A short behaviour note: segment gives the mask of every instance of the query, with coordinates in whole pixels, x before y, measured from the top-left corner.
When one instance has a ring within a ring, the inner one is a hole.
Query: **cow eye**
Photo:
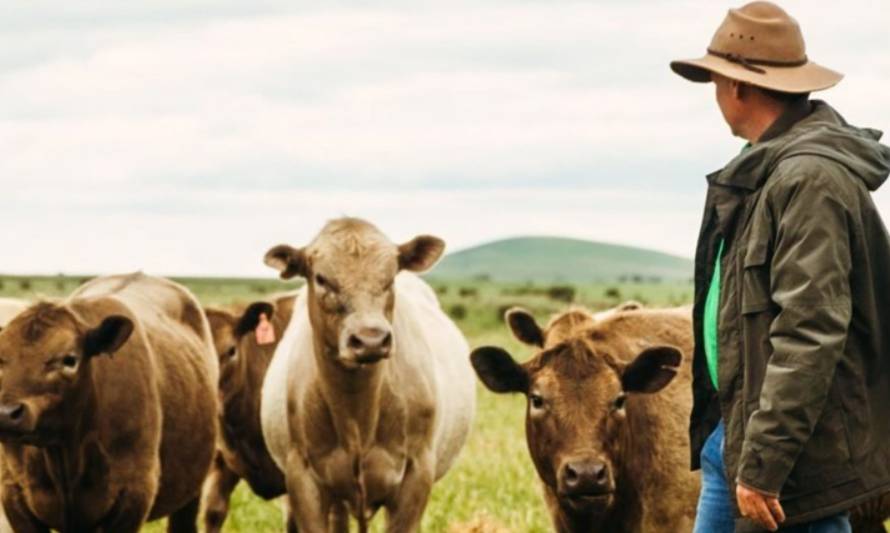
[[[60,369],[67,371],[73,370],[77,368],[79,361],[78,357],[73,354],[68,354],[56,359],[52,360],[47,363],[47,370]]]
[[[333,283],[325,277],[317,273],[314,278],[316,285],[326,290],[330,291],[334,293],[338,292],[337,287],[335,287]]]
[[[623,410],[625,406],[626,402],[626,395],[622,393],[613,400],[612,410],[615,411]]]
[[[224,354],[226,358],[230,359],[235,357],[237,352],[236,348],[234,347],[229,348]]]
[[[543,397],[537,394],[530,394],[529,398],[532,408],[539,410],[543,408],[545,403]]]

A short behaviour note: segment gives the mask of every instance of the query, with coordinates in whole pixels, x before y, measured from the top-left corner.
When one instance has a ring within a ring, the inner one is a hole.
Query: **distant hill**
[[[651,281],[655,279],[666,281],[689,281],[693,275],[693,262],[685,258],[645,249],[574,239],[547,237],[517,237],[493,242],[455,252],[446,256],[428,276],[434,279],[486,279],[505,282],[525,282],[529,281],[545,283],[561,282],[586,283],[596,282],[611,283],[635,280]]]

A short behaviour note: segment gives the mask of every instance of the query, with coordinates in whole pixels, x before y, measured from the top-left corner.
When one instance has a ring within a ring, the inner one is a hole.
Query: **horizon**
[[[677,255],[649,248],[640,247],[618,243],[552,235],[517,235],[474,244],[459,249],[449,250],[446,246],[446,251],[433,268],[422,274],[435,277],[435,270],[443,260],[449,256],[471,251],[510,241],[540,239],[569,241],[598,246],[606,246],[638,251],[649,253],[686,261],[693,262],[692,258]],[[192,279],[232,279],[253,280],[278,279],[273,269],[269,269],[269,276],[237,276],[213,274],[202,275],[174,274],[159,272],[145,272],[145,273],[169,278]],[[0,271],[0,277],[22,278],[35,277],[41,277],[50,278],[60,276],[67,278],[91,277],[102,275],[101,273],[77,272],[64,272],[41,274],[36,274],[28,272],[14,272]]]
[[[701,55],[726,10],[741,1],[686,0],[668,3],[651,0],[531,3],[523,0],[459,0],[449,3],[390,1],[372,7],[349,0],[326,6],[300,6],[277,0],[244,4],[235,0],[148,1],[105,5],[76,0],[48,9],[44,2],[0,6],[0,97],[11,104],[0,111],[0,140],[6,148],[0,167],[0,248],[7,250],[0,271],[28,275],[86,272],[101,274],[141,270],[182,277],[266,277],[262,254],[278,242],[304,246],[327,220],[349,213],[373,222],[396,243],[422,233],[438,235],[454,252],[512,236],[555,236],[650,250],[688,259],[693,256],[704,200],[706,174],[726,164],[744,143],[730,135],[717,108],[711,84],[692,84],[670,73],[669,60]],[[883,95],[890,82],[890,57],[872,43],[884,41],[890,6],[884,0],[850,0],[839,13],[834,3],[791,0],[778,2],[800,21],[812,59],[847,74],[840,86],[814,97],[830,101],[854,126],[890,128],[890,104]],[[873,195],[882,214],[890,217],[890,193],[886,188]]]

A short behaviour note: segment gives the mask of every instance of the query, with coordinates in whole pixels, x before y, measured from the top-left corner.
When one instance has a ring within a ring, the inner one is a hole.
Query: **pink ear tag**
[[[269,321],[265,313],[262,313],[258,324],[255,331],[257,345],[265,345],[272,344],[276,341],[274,327]]]

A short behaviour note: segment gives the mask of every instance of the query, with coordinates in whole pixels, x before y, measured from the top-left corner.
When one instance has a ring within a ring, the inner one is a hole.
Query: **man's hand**
[[[742,516],[750,519],[765,528],[771,531],[776,531],[778,527],[785,519],[785,515],[778,498],[760,493],[745,486],[739,483],[736,491],[738,507]]]

